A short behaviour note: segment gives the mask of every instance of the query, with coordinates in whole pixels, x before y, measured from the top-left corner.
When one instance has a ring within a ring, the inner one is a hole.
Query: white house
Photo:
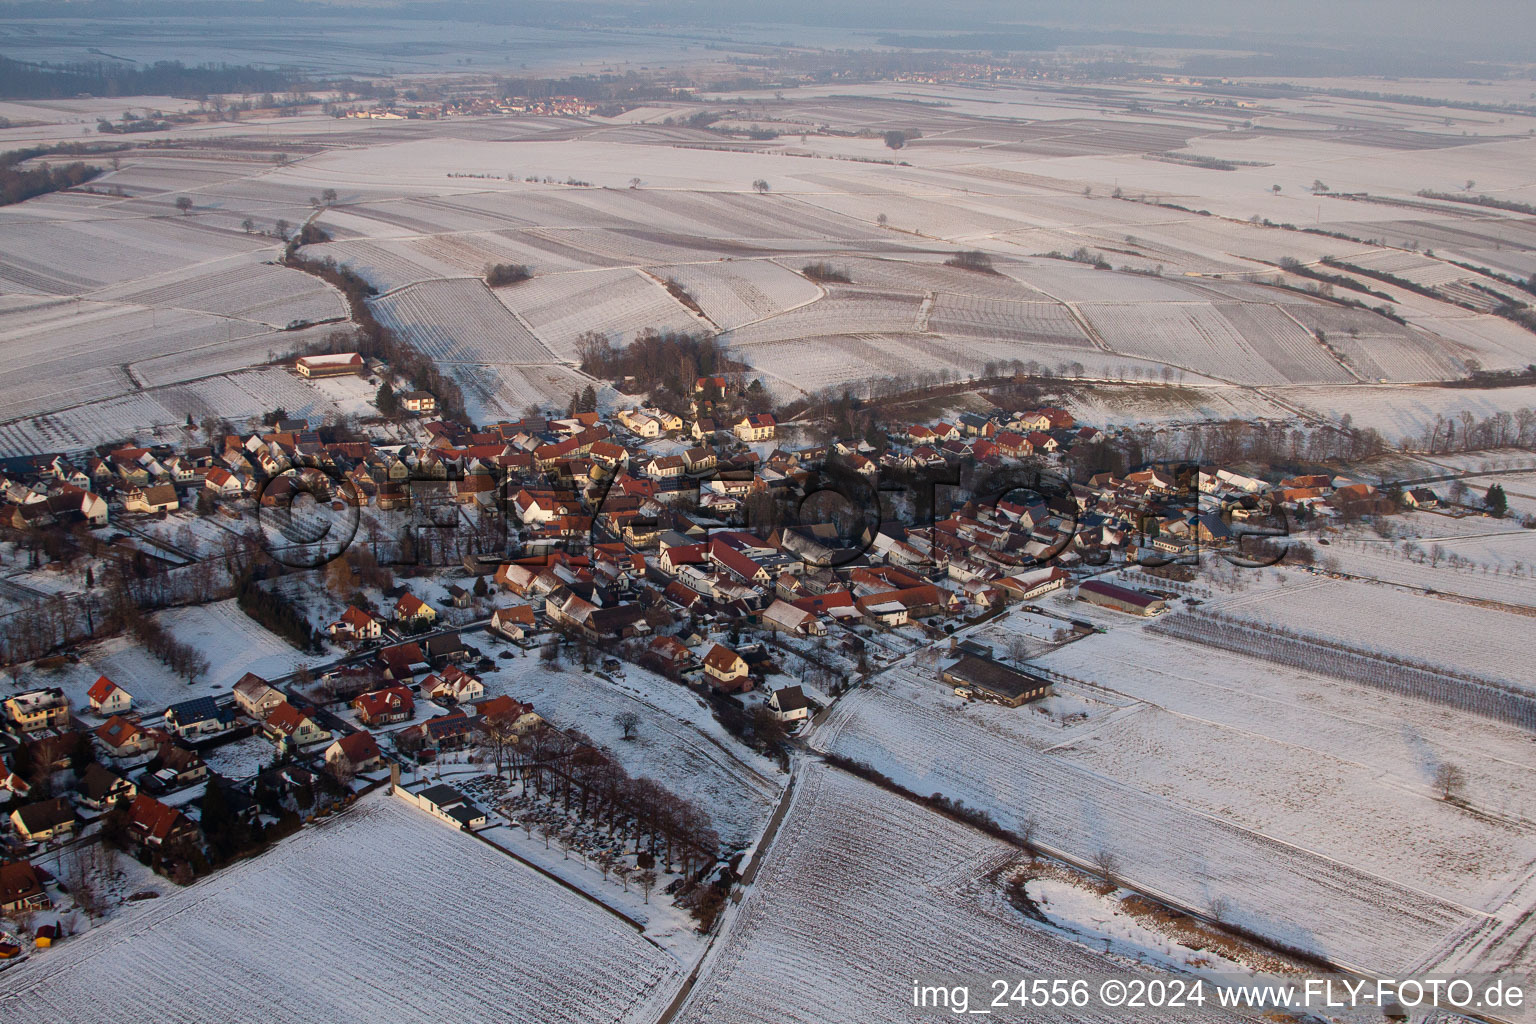
[[[103,675],[92,685],[87,694],[92,711],[105,717],[126,712],[132,707],[132,695]]]

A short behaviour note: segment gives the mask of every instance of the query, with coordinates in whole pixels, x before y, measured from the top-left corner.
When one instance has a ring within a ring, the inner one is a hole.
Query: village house
[[[158,734],[122,717],[114,716],[93,732],[96,737],[106,749],[109,755],[116,758],[128,758],[151,751],[159,745],[164,734]]]
[[[87,693],[88,700],[93,712],[104,717],[124,713],[131,709],[132,697],[128,692],[103,675],[91,686]]]
[[[720,644],[715,644],[703,660],[704,670],[707,680],[712,687],[726,693],[743,693],[752,689],[748,663],[736,652]]]
[[[414,715],[414,700],[410,689],[405,686],[393,686],[360,695],[352,701],[350,706],[356,710],[360,721],[371,728],[409,720]]]
[[[377,769],[384,764],[384,758],[373,736],[365,731],[347,735],[335,741],[325,750],[324,759],[327,766],[334,772],[341,772],[353,775]]]
[[[498,609],[493,613],[488,629],[510,640],[521,641],[535,630],[536,622],[533,607],[526,605],[517,605]]]
[[[8,802],[14,797],[18,799],[24,799],[31,791],[30,783],[10,769],[3,758],[0,758],[0,804]]]
[[[124,511],[134,513],[155,514],[177,510],[179,506],[179,498],[175,487],[171,483],[151,486],[138,486],[131,489],[124,494]]]
[[[247,673],[233,686],[233,695],[236,703],[243,712],[259,721],[264,719],[271,710],[287,699],[282,693],[268,684],[266,680],[252,673]]]
[[[195,842],[199,834],[198,826],[178,809],[167,805],[146,794],[137,795],[128,809],[128,832],[140,845],[157,848],[168,848],[183,842]]]
[[[438,405],[435,396],[429,392],[420,390],[404,392],[400,397],[400,404],[406,411],[418,414],[428,414],[437,412]]]
[[[47,801],[25,805],[13,811],[10,816],[13,827],[24,842],[39,843],[63,838],[73,833],[77,823],[77,817],[72,804],[66,797],[57,797]]]
[[[733,431],[740,440],[747,443],[773,439],[776,431],[776,422],[772,414],[748,414],[733,425]]]
[[[781,599],[775,599],[763,613],[762,622],[765,627],[776,632],[788,632],[803,635],[825,635],[827,631],[826,625],[814,611],[798,607]]]
[[[475,676],[455,666],[450,666],[440,674],[428,675],[422,682],[422,691],[437,700],[447,700],[460,703],[476,700],[484,696],[485,688],[481,680]]]
[[[234,713],[231,709],[219,706],[212,697],[203,696],[172,705],[165,711],[164,718],[167,728],[183,739],[195,738],[220,732],[230,727],[234,719]]]
[[[54,728],[66,727],[70,720],[70,702],[61,689],[53,687],[30,690],[16,694],[6,699],[3,706],[7,717],[23,733],[32,733]]]
[[[674,636],[661,635],[654,637],[648,646],[648,651],[673,669],[681,670],[693,662],[692,652]]]
[[[779,722],[790,723],[808,719],[810,714],[810,705],[800,686],[792,685],[773,690],[767,705]]]
[[[146,788],[161,792],[165,792],[189,786],[207,777],[209,772],[207,765],[196,751],[177,745],[167,737],[161,740],[156,756],[146,765],[144,774],[140,777]]]
[[[244,481],[234,473],[222,467],[213,467],[204,475],[203,488],[218,498],[233,499],[242,496],[246,489]]]
[[[86,806],[98,811],[104,811],[115,805],[120,800],[131,800],[137,795],[137,788],[133,783],[117,775],[98,764],[92,762],[82,774],[78,786],[81,802]]]
[[[437,611],[413,595],[407,592],[398,599],[393,610],[393,618],[396,622],[410,626],[424,623],[429,624],[437,619]]]
[[[0,913],[20,913],[49,909],[52,904],[37,869],[26,860],[0,861]]]
[[[377,618],[358,608],[349,605],[338,620],[329,625],[328,632],[334,637],[355,640],[367,640],[381,638],[383,628],[382,624]]]
[[[285,701],[274,708],[267,715],[264,726],[264,732],[271,741],[281,749],[299,749],[331,739],[331,733],[322,727],[306,712]]]

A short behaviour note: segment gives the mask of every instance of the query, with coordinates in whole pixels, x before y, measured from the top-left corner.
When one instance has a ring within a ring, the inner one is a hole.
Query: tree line
[[[619,347],[605,334],[587,331],[578,340],[579,366],[584,373],[601,379],[617,381],[633,378],[638,390],[650,393],[659,401],[692,395],[694,382],[700,376],[722,376],[736,374],[746,368],[730,359],[716,338],[682,332],[647,330],[640,332],[627,346]]]
[[[12,151],[0,154],[0,205],[9,205],[40,195],[78,186],[102,173],[102,168],[77,161],[59,165],[40,163],[33,167],[24,168],[19,165],[29,158],[49,151],[44,146],[33,149]]]
[[[292,73],[244,65],[213,63],[189,66],[177,61],[162,61],[143,67],[129,67],[117,62],[100,61],[64,63],[24,62],[0,56],[0,98],[13,99],[73,98],[83,93],[95,96],[155,96],[200,97],[212,93],[259,93],[292,89],[305,81]]]
[[[357,329],[356,333],[334,332],[328,336],[323,347],[323,352],[358,351],[364,356],[382,359],[395,374],[405,377],[413,389],[429,391],[436,397],[439,409],[445,418],[465,419],[462,391],[456,382],[441,372],[433,361],[399,337],[394,331],[379,322],[368,302],[369,297],[377,294],[377,289],[350,267],[340,265],[331,257],[315,260],[299,255],[297,241],[290,243],[284,258],[285,265],[302,270],[327,282],[341,292]]]

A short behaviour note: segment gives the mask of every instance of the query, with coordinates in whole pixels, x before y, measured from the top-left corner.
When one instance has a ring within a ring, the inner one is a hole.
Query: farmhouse
[[[295,364],[295,369],[300,375],[311,378],[336,376],[360,373],[364,368],[364,361],[361,355],[355,352],[308,356],[299,358]]]
[[[1091,580],[1078,585],[1078,599],[1099,606],[1135,615],[1150,616],[1166,611],[1166,601],[1145,592],[1096,580]]]
[[[971,654],[964,654],[958,662],[941,672],[941,680],[955,687],[957,695],[972,696],[1013,707],[1049,695],[1051,683],[1042,677],[1010,668],[992,660]]]
[[[88,690],[87,695],[92,711],[100,715],[108,716],[127,712],[131,707],[133,697],[103,674]]]

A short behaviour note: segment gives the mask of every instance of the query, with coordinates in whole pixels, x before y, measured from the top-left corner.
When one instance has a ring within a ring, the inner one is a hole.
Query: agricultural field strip
[[[606,913],[513,861],[382,792],[295,837],[260,859],[247,861],[77,938],[48,958],[37,958],[0,976],[0,1003],[10,1021],[113,1018],[133,1023],[188,1017],[201,1020],[298,1019],[455,1021],[474,1018],[492,1004],[509,1021],[618,1021],[638,1023],[652,1021],[681,975],[680,964]],[[307,954],[297,959],[251,955],[279,932]],[[360,975],[375,981],[362,990],[355,983]],[[423,884],[422,869],[431,871],[432,885]]]
[[[1016,827],[1026,808],[1039,817],[1043,838],[1086,859],[1106,846],[1120,854],[1128,877],[1200,908],[1209,898],[1194,879],[1203,875],[1257,928],[1282,941],[1315,944],[1342,960],[1381,967],[1424,944],[1426,935],[1462,927],[1467,916],[1483,913],[1374,875],[1290,843],[1239,826],[1018,744],[1002,742],[959,710],[937,713],[938,687],[921,681],[903,680],[908,689],[926,686],[934,695],[900,697],[877,690],[860,690],[842,701],[813,737],[814,746],[865,760],[922,793],[935,789],[998,814],[1006,827]],[[1175,833],[1189,838],[1178,850],[1149,850],[1136,836]],[[1198,867],[1186,860],[1196,848],[1221,856]],[[944,758],[943,751],[964,752],[963,762]],[[1372,920],[1377,927],[1363,934],[1356,924]],[[925,736],[923,755],[913,746],[918,735]],[[1284,911],[1274,901],[1282,889],[1286,895]],[[1088,820],[1099,826],[1085,832]]]
[[[1531,623],[1524,617],[1356,581],[1328,580],[1325,585],[1300,591],[1291,589],[1215,604],[1220,609],[1249,607],[1258,613],[1239,616],[1267,624],[1291,628],[1307,634],[1326,637],[1351,646],[1398,656],[1495,681],[1530,693],[1534,685],[1529,676],[1529,645],[1525,642]],[[1360,608],[1370,608],[1370,617],[1362,624],[1358,613]]]
[[[731,914],[678,1018],[687,1022],[826,1024],[844,1021],[912,1020],[907,978],[950,974],[1075,976],[1124,967],[1051,930],[1032,924],[1002,899],[995,879],[1020,857],[1014,849],[813,760],[799,764],[788,811],[745,899]],[[1073,1020],[1138,1020],[1122,1011],[1102,1015],[1089,1010]],[[817,984],[784,985],[785,976],[816,978]],[[1201,1010],[1200,1019],[1223,1019]]]
[[[403,287],[382,298],[370,300],[384,322],[406,336],[418,350],[440,362],[503,363],[518,365],[532,365],[557,362],[558,358],[480,280],[456,279],[423,282]]]

